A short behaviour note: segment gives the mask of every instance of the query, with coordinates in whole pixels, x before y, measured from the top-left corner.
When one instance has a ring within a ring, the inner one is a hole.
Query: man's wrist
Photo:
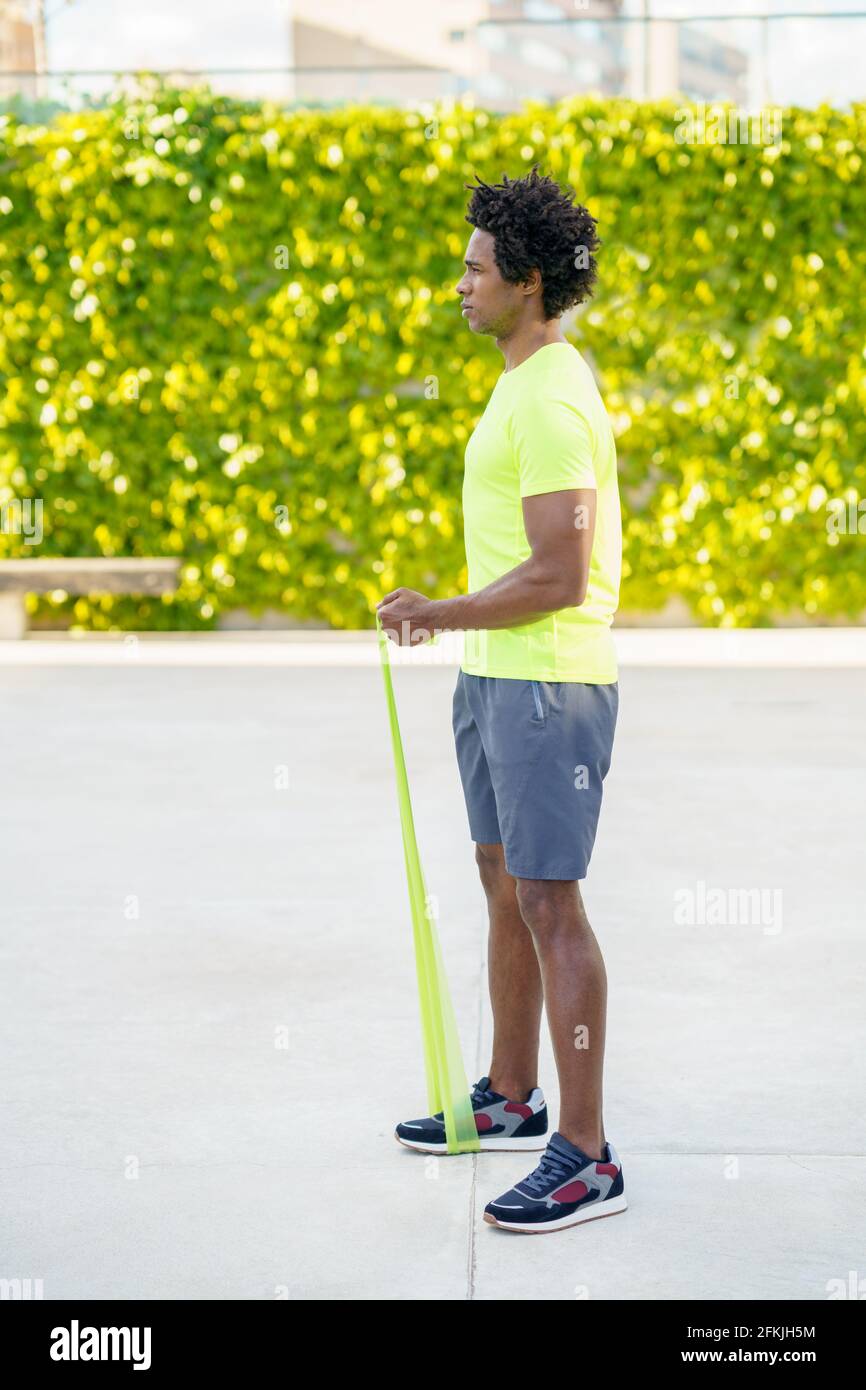
[[[435,600],[432,625],[435,630],[451,631],[464,630],[472,626],[471,619],[471,595],[460,595],[449,599]]]

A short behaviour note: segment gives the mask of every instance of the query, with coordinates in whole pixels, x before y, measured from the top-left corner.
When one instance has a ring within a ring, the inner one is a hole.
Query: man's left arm
[[[377,606],[383,629],[397,629],[401,634],[399,645],[427,641],[437,630],[500,629],[531,623],[561,609],[582,604],[586,592],[595,525],[597,490],[582,488],[525,497],[522,502],[525,531],[532,553],[526,560],[479,591],[442,600],[432,600],[412,590],[399,588],[386,595]]]
[[[477,592],[437,601],[401,587],[384,596],[377,606],[381,624],[400,646],[429,640],[437,630],[500,629],[531,623],[562,609],[582,604],[586,593],[596,521],[597,495],[592,459],[593,441],[589,423],[568,401],[540,399],[522,407],[511,421],[511,440],[518,472],[525,533],[532,554],[521,563]]]
[[[586,593],[595,526],[597,496],[596,489],[580,488],[525,497],[522,502],[525,531],[532,553],[526,560],[479,591],[442,600],[432,600],[412,590],[400,588],[383,597],[377,609],[384,629],[400,631],[399,646],[426,641],[437,631],[508,628],[535,621],[566,607],[581,605]]]

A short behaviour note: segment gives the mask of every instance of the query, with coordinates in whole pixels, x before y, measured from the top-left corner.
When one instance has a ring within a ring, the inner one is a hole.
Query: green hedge
[[[533,161],[573,184],[601,225],[601,285],[571,331],[596,368],[616,428],[625,524],[624,609],[656,609],[678,593],[707,624],[761,624],[784,612],[853,616],[866,606],[863,537],[828,534],[826,499],[865,496],[866,185],[860,152],[866,142],[866,108],[784,111],[781,144],[678,143],[676,104],[580,99],[503,118],[460,107],[428,115],[380,108],[298,111],[157,87],[138,99],[28,127],[7,116],[0,124],[0,499],[44,498],[44,542],[30,550],[17,533],[0,534],[0,555],[181,555],[183,584],[175,599],[64,600],[57,605],[80,627],[210,627],[229,607],[274,608],[339,627],[369,626],[374,601],[400,583],[440,597],[465,590],[460,504],[463,447],[502,365],[497,348],[461,322],[454,290],[467,237],[464,184],[476,171],[488,179],[525,171]]]

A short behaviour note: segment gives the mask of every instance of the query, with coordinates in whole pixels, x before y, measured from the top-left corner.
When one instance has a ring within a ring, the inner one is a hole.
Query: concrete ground
[[[532,1155],[423,1158],[394,1142],[394,1123],[426,1112],[409,912],[381,674],[374,668],[68,663],[0,665],[4,741],[2,958],[5,1082],[0,1144],[0,1279],[42,1279],[45,1299],[822,1299],[866,1272],[866,945],[863,894],[866,668],[622,667],[618,734],[585,901],[606,958],[609,986],[605,1126],[624,1163],[628,1212],[540,1240],[515,1236],[482,1223],[483,1205],[529,1171]],[[470,1082],[487,1071],[491,1030],[485,980],[486,920],[451,742],[450,703],[456,670],[445,666],[394,670],[427,889],[439,897],[440,930]],[[773,909],[748,921],[678,923],[676,894],[762,889]],[[556,1076],[545,1027],[541,1078],[556,1122]]]

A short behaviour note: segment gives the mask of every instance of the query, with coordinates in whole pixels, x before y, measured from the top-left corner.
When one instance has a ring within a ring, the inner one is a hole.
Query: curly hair
[[[504,174],[502,183],[489,185],[476,177],[476,183],[464,185],[472,194],[465,220],[473,226],[495,237],[494,258],[503,279],[512,284],[523,282],[534,268],[539,270],[542,282],[542,301],[546,320],[556,318],[591,295],[598,274],[594,253],[600,245],[596,221],[586,209],[573,201],[575,194],[570,188],[562,189],[551,177],[539,173],[537,163],[525,177],[512,180]]]

